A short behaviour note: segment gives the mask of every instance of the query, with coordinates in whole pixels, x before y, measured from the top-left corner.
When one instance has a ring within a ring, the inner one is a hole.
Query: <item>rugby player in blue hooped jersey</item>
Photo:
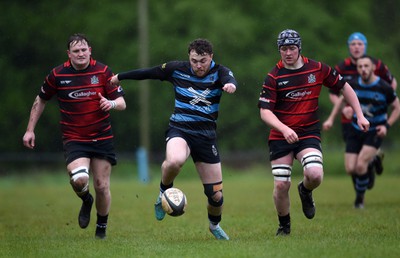
[[[262,121],[271,128],[269,136],[270,159],[274,181],[273,198],[278,215],[279,225],[276,235],[289,235],[291,230],[290,217],[290,206],[289,191],[291,184],[291,176],[294,158],[301,162],[303,169],[303,180],[297,185],[304,215],[310,220],[314,217],[316,211],[312,193],[321,183],[323,178],[323,162],[320,133],[320,124],[318,116],[318,101],[320,92],[323,85],[338,92],[342,91],[344,97],[354,110],[357,117],[357,123],[362,131],[368,131],[369,123],[363,114],[357,96],[349,84],[343,80],[337,72],[326,64],[313,60],[301,55],[301,38],[298,32],[288,29],[283,31],[278,35],[277,44],[281,59],[267,75],[263,84],[258,104]]]
[[[204,192],[208,199],[207,207],[210,231],[216,239],[229,240],[228,236],[220,226],[223,205],[222,180],[222,172],[220,158],[217,146],[216,123],[222,91],[233,94],[236,90],[237,83],[230,69],[214,62],[212,45],[207,39],[197,39],[190,43],[188,49],[189,61],[171,61],[155,67],[128,71],[113,76],[111,80],[112,84],[118,85],[121,80],[129,79],[133,80],[156,79],[163,81],[168,81],[173,84],[175,92],[175,106],[174,111],[170,118],[169,126],[166,132],[166,157],[161,167],[162,175],[160,186],[160,191],[155,204],[155,215],[157,220],[163,220],[165,213],[161,206],[161,194],[173,185],[174,180],[179,173],[186,160],[191,156],[204,187]]]

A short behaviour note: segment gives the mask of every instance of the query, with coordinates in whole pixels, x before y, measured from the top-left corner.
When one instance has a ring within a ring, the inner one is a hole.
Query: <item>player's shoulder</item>
[[[319,71],[323,69],[328,69],[330,66],[323,62],[309,58],[305,57],[303,57],[304,63],[304,69],[308,70],[312,70]]]
[[[379,79],[378,83],[380,87],[383,87],[389,89],[387,90],[392,90],[394,91],[392,87],[389,83],[390,82],[388,82],[381,77],[379,76],[378,75]]]

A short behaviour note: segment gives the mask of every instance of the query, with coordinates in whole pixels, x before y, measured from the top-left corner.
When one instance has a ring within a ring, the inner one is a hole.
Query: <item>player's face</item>
[[[210,65],[212,60],[213,54],[205,54],[201,55],[197,54],[195,50],[192,50],[189,54],[189,58],[191,66],[191,67],[195,75],[199,77],[203,77],[207,74],[210,69]]]
[[[357,70],[363,81],[367,83],[371,82],[375,67],[371,59],[369,58],[359,58],[357,61]]]
[[[363,41],[357,39],[352,41],[351,42],[349,45],[349,50],[350,54],[353,58],[357,60],[359,58],[364,55],[365,51],[365,46],[363,42]]]
[[[84,69],[89,65],[91,54],[91,49],[88,45],[86,41],[80,41],[78,42],[71,42],[69,50],[67,52],[72,65],[76,70],[80,70]]]
[[[280,52],[281,58],[285,66],[290,67],[294,67],[299,59],[300,51],[299,53],[299,48],[295,45],[284,45],[286,46],[281,46],[279,50]]]

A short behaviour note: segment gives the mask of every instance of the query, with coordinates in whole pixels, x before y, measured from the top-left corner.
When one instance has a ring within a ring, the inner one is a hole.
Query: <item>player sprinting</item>
[[[318,99],[323,85],[336,91],[342,91],[345,98],[351,104],[357,115],[358,126],[364,131],[368,130],[369,123],[363,115],[356,95],[349,84],[342,80],[339,74],[326,64],[313,60],[301,55],[302,46],[300,34],[292,29],[287,29],[278,34],[277,44],[281,59],[266,77],[261,91],[258,104],[262,121],[271,128],[269,135],[270,158],[274,183],[273,197],[278,216],[279,226],[276,235],[289,235],[291,230],[289,189],[291,185],[291,178],[293,162],[295,158],[302,164],[304,178],[298,185],[298,189],[304,215],[310,220],[314,217],[316,211],[312,193],[321,183],[323,179],[323,159],[321,146],[320,129],[318,114]]]
[[[356,64],[357,59],[361,57],[367,53],[368,42],[366,36],[359,32],[354,32],[349,37],[347,41],[349,52],[349,57],[346,58],[341,62],[335,66],[335,69],[343,76],[344,80],[348,82],[358,77],[358,74]],[[331,113],[327,119],[323,124],[323,129],[328,130],[332,127],[337,113],[341,112],[341,122],[343,139],[346,143],[347,136],[351,129],[351,123],[353,114],[353,110],[347,105],[337,105],[342,103],[342,97],[331,91],[330,92],[329,97],[333,105]],[[374,73],[389,84],[395,91],[397,87],[397,81],[392,74],[386,65],[379,59],[372,58],[375,68]],[[368,168],[369,182],[368,189],[373,189],[375,178],[375,171],[379,176],[383,171],[383,164],[382,164],[384,155],[382,150],[380,148],[376,156],[370,163]],[[355,185],[356,174],[350,174],[354,187]]]
[[[23,138],[23,144],[32,150],[35,146],[35,127],[44,110],[47,101],[54,97],[58,100],[61,118],[60,122],[62,134],[64,153],[71,186],[81,200],[82,204],[78,218],[79,227],[85,228],[89,225],[92,206],[94,201],[89,191],[89,173],[93,174],[93,182],[96,195],[97,221],[95,236],[101,239],[105,238],[109,212],[111,203],[110,182],[111,166],[116,164],[116,160],[109,112],[111,109],[124,110],[126,106],[123,96],[124,92],[120,86],[113,86],[108,82],[113,74],[109,67],[91,58],[91,46],[86,36],[82,34],[74,34],[69,38],[67,46],[68,61],[63,64],[52,69],[45,79],[40,91],[33,104],[26,132]]]
[[[161,206],[161,194],[167,189],[172,187],[175,178],[180,172],[187,159],[191,156],[204,187],[204,192],[208,199],[207,207],[210,231],[217,239],[228,240],[228,236],[220,226],[223,204],[223,197],[222,172],[220,158],[217,143],[216,124],[222,92],[232,93],[236,91],[237,83],[230,69],[216,63],[213,59],[213,51],[212,44],[206,39],[197,39],[190,43],[188,49],[189,61],[173,61],[151,68],[141,69],[120,73],[111,78],[111,82],[117,84],[122,80],[129,79],[133,80],[156,79],[172,83],[175,93],[175,109],[169,120],[169,127],[166,133],[166,156],[161,168],[162,174],[160,185],[160,191],[155,204],[155,215],[157,220],[163,220],[165,213]]]

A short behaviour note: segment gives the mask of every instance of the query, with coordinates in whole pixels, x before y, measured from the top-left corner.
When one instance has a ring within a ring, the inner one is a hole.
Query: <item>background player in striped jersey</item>
[[[353,79],[357,78],[358,74],[356,64],[357,59],[361,57],[367,53],[368,42],[364,34],[358,32],[354,32],[349,37],[347,41],[349,52],[349,57],[345,58],[344,60],[335,66],[335,69],[343,76],[344,80],[348,82]],[[329,130],[333,125],[336,114],[341,113],[341,122],[343,139],[346,143],[346,138],[351,128],[351,118],[353,114],[353,110],[347,105],[340,105],[342,102],[342,97],[331,91],[330,92],[329,96],[333,105],[332,112],[323,124],[323,130]],[[386,65],[379,59],[372,58],[375,65],[375,69],[374,73],[389,84],[390,84],[395,91],[397,87],[397,81],[392,74]],[[383,152],[381,149],[369,165],[368,173],[370,177],[370,182],[368,188],[370,189],[374,186],[375,172],[379,175],[383,172],[383,167],[382,163],[383,157]],[[353,183],[355,185],[355,176],[351,174]]]
[[[345,165],[347,173],[355,175],[355,185],[356,197],[354,205],[355,208],[364,208],[364,196],[369,184],[368,165],[375,156],[384,138],[387,134],[389,129],[398,119],[400,115],[400,103],[395,91],[385,80],[374,74],[375,69],[375,65],[372,58],[368,56],[364,56],[357,59],[357,69],[359,76],[349,82],[357,95],[361,105],[364,116],[370,121],[370,127],[368,132],[362,132],[356,123],[356,119],[353,117],[346,141]],[[392,109],[388,118],[388,107]]]
[[[160,185],[160,193],[155,204],[155,214],[157,220],[163,220],[165,213],[161,206],[161,194],[167,189],[172,187],[175,178],[179,173],[186,160],[191,156],[204,187],[204,192],[208,199],[207,207],[210,231],[217,239],[228,240],[228,236],[220,226],[223,205],[222,182],[222,172],[220,158],[217,146],[216,124],[222,92],[232,93],[236,91],[237,83],[230,69],[214,62],[212,44],[206,39],[197,39],[189,44],[188,53],[189,61],[174,61],[150,68],[134,70],[118,74],[112,78],[111,82],[118,84],[120,80],[131,79],[135,80],[152,79],[165,80],[173,84],[175,92],[175,108],[169,122],[169,127],[166,133],[166,156],[161,168],[162,174]]]
[[[99,238],[105,238],[109,212],[111,203],[110,182],[111,166],[116,164],[116,160],[109,112],[111,109],[122,110],[126,108],[123,89],[119,86],[110,85],[109,80],[113,74],[109,67],[91,58],[91,46],[86,36],[82,34],[74,34],[68,40],[67,47],[68,61],[52,69],[45,79],[40,91],[33,104],[26,132],[23,138],[23,144],[32,150],[35,146],[35,128],[48,100],[55,96],[58,100],[61,117],[60,125],[62,133],[64,153],[71,184],[75,192],[82,200],[82,205],[78,217],[78,221],[81,228],[86,228],[89,224],[93,198],[89,191],[89,171],[93,176],[93,182],[96,195],[97,221],[95,236]]]
[[[303,179],[298,185],[298,190],[302,205],[303,213],[309,220],[315,216],[315,206],[312,191],[321,184],[323,177],[323,162],[320,133],[320,125],[318,115],[318,101],[321,89],[323,85],[337,92],[342,91],[345,98],[352,105],[358,118],[357,123],[364,131],[368,130],[369,123],[363,115],[356,95],[349,84],[342,80],[339,74],[326,64],[313,60],[301,55],[302,45],[299,33],[290,29],[282,31],[278,36],[277,43],[281,59],[266,77],[261,91],[258,104],[262,121],[271,128],[269,138],[270,158],[274,180],[273,198],[278,215],[279,225],[276,235],[289,235],[291,230],[290,217],[290,204],[289,191],[291,184],[291,175],[294,158],[298,160],[303,165]]]

